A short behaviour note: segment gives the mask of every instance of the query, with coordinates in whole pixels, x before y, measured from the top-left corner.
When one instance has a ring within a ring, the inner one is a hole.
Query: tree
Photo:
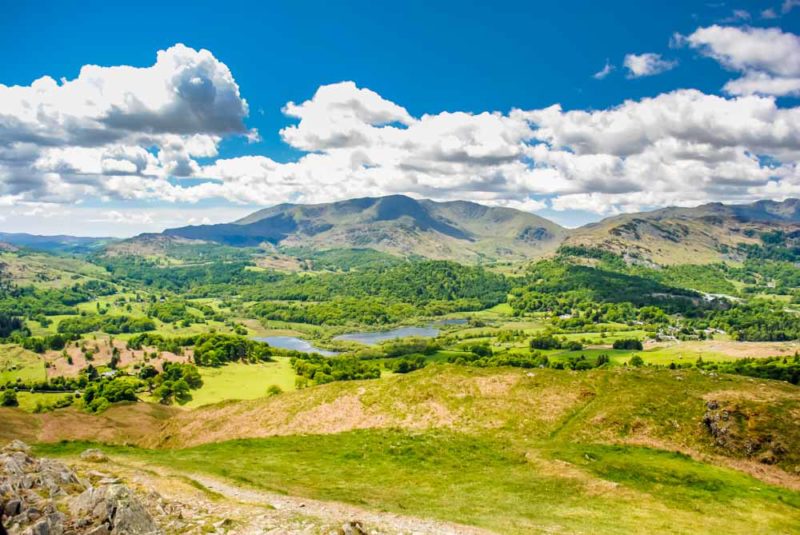
[[[619,339],[614,341],[613,345],[613,349],[626,349],[641,350],[643,349],[643,345],[641,341],[637,339]]]
[[[2,397],[0,397],[0,405],[7,407],[15,407],[19,406],[16,391],[11,389],[7,389],[3,391]]]
[[[634,355],[629,361],[629,365],[633,366],[634,367],[640,367],[644,365],[644,362],[642,358],[638,355]]]

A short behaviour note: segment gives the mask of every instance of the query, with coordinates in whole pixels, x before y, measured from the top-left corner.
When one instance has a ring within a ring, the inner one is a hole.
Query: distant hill
[[[737,258],[736,247],[741,244],[759,244],[761,233],[780,230],[790,233],[800,231],[800,199],[789,199],[782,202],[763,200],[749,204],[731,205],[712,203],[692,208],[681,208],[671,207],[649,212],[619,215],[571,231],[564,243],[568,245],[580,245],[599,248],[624,255],[630,260],[663,264],[699,264]]]
[[[420,256],[436,259],[450,259],[469,262],[503,260],[522,260],[554,251],[564,238],[566,231],[558,225],[534,214],[509,208],[491,207],[466,201],[440,202],[413,199],[402,194],[377,198],[363,198],[316,205],[283,204],[261,210],[235,222],[226,224],[191,226],[166,230],[161,236],[218,243],[240,247],[263,245],[319,250],[367,248],[402,256]],[[154,241],[153,235],[142,235],[132,241]]]
[[[690,208],[670,207],[653,211],[615,216],[570,231],[540,216],[511,208],[491,207],[467,201],[438,202],[395,195],[386,197],[354,199],[317,205],[283,204],[263,209],[232,223],[181,227],[113,243],[107,248],[108,254],[172,254],[179,249],[184,257],[192,251],[203,251],[205,256],[219,256],[219,246],[226,247],[225,256],[236,255],[236,249],[261,247],[273,255],[308,256],[309,252],[370,249],[398,256],[454,260],[464,262],[523,261],[542,257],[554,252],[562,245],[598,248],[624,256],[631,263],[654,264],[699,264],[742,259],[741,244],[760,245],[762,233],[779,230],[785,232],[795,246],[800,245],[800,199],[790,199],[782,202],[765,200],[749,204],[731,205],[712,203]]]
[[[0,232],[0,242],[13,246],[52,252],[84,252],[99,248],[113,241],[113,238],[101,237],[80,237],[64,235],[52,235],[48,236],[36,235],[25,233],[6,233]]]

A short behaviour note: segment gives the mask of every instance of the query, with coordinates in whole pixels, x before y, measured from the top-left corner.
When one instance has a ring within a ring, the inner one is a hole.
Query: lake
[[[427,327],[403,327],[384,331],[362,332],[357,332],[345,334],[334,337],[335,340],[355,342],[367,345],[376,345],[386,341],[398,338],[413,337],[426,337],[430,338],[438,336],[440,330],[434,327],[429,326]]]
[[[306,340],[292,336],[269,336],[253,338],[254,340],[267,343],[272,347],[283,349],[293,350],[308,353],[318,353],[324,356],[333,356],[338,354],[338,352],[322,349],[315,346]]]

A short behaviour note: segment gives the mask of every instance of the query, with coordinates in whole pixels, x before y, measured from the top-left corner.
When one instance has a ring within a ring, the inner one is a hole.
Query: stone
[[[3,448],[3,451],[8,453],[15,452],[21,452],[28,455],[32,452],[31,447],[25,443],[19,440],[14,440]]]
[[[4,514],[9,517],[15,516],[19,514],[22,510],[22,504],[21,500],[17,499],[12,499],[5,503]]]
[[[84,451],[80,454],[80,459],[84,461],[95,463],[100,463],[107,462],[109,459],[105,453],[98,449],[94,448],[91,448]]]
[[[111,535],[111,530],[107,524],[104,523],[86,532],[86,535]]]
[[[368,535],[363,525],[360,521],[350,521],[345,523],[339,531],[340,535]]]

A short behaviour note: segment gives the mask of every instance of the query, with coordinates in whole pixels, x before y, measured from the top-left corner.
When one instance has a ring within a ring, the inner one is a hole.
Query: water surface
[[[322,349],[315,346],[306,340],[292,336],[268,336],[266,337],[256,337],[254,340],[267,343],[272,347],[283,349],[293,350],[308,353],[318,353],[324,356],[333,356],[338,354],[338,352]]]
[[[432,338],[438,336],[440,330],[431,326],[426,327],[402,327],[390,330],[366,332],[357,332],[345,334],[334,337],[335,340],[355,342],[367,345],[376,345],[389,340],[408,337],[421,337]]]

